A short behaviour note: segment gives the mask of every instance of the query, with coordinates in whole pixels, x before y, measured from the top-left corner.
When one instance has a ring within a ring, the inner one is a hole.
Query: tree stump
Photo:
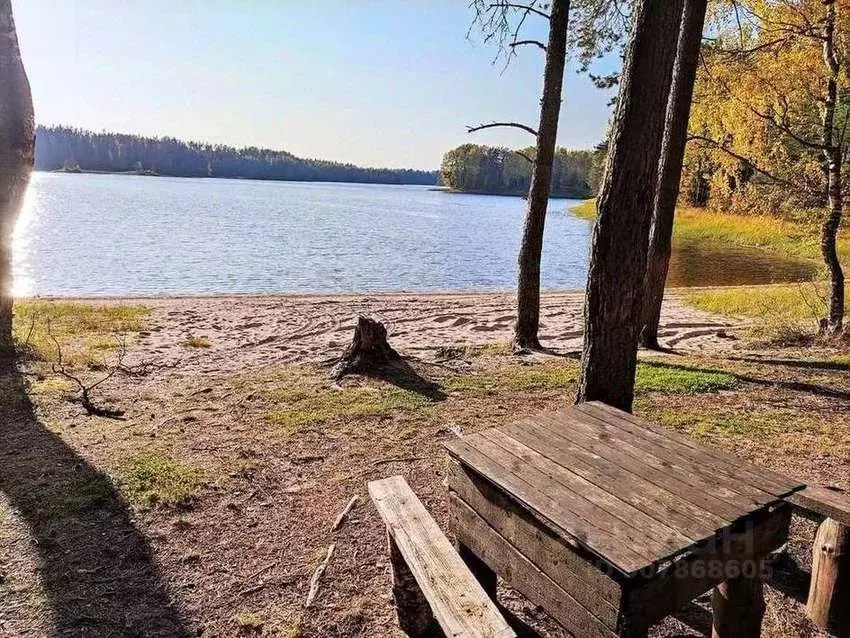
[[[749,578],[741,576],[725,581],[714,588],[712,595],[713,620],[712,625],[712,638],[750,638],[760,636],[763,616],[765,612],[765,606],[762,583],[759,577]]]
[[[831,630],[841,638],[850,637],[850,528],[830,518],[826,518],[818,529],[814,543],[810,591],[806,610],[808,616],[820,629]]]
[[[337,381],[347,374],[361,372],[381,367],[401,359],[401,356],[388,344],[386,327],[380,322],[367,317],[359,316],[352,341],[343,353],[340,359],[334,366],[330,374],[331,379]]]

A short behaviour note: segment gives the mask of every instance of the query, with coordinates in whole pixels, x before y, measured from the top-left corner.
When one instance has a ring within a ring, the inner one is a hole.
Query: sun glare
[[[38,194],[37,175],[33,175],[28,186],[20,213],[13,232],[13,280],[12,291],[14,298],[25,297],[32,295],[32,278],[29,272],[29,261],[28,257],[31,241],[31,230],[32,223],[36,216]]]

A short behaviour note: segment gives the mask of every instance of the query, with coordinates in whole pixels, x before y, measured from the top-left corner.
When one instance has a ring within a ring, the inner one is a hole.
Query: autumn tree
[[[12,360],[14,353],[12,334],[12,235],[15,223],[25,195],[34,158],[34,124],[33,107],[30,87],[21,58],[10,0],[0,0],[0,363],[7,364]]]
[[[847,192],[846,184],[850,151],[850,0],[728,0],[720,4],[715,39],[704,48],[692,115],[691,134],[694,143],[688,153],[709,153],[717,168],[710,186],[713,203],[760,212],[789,212],[812,211],[820,223],[820,250],[829,280],[828,314],[821,323],[825,332],[837,335],[843,327],[845,280],[836,246]]]
[[[688,125],[707,5],[707,0],[686,0],[678,41],[673,77],[667,107],[658,185],[655,194],[647,264],[644,286],[644,296],[640,340],[645,347],[657,348],[661,309],[671,253],[673,225],[681,178],[683,161],[687,140]]]
[[[633,9],[632,23],[609,144],[608,157],[597,205],[598,215],[593,235],[591,259],[586,294],[581,378],[577,401],[599,400],[629,411],[632,405],[649,230],[652,217],[667,106],[684,0],[638,0]]]

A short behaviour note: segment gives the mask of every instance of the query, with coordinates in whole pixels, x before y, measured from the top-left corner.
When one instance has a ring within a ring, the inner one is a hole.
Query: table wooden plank
[[[585,423],[601,426],[606,432],[623,440],[653,456],[664,464],[672,464],[684,470],[689,474],[696,474],[706,485],[729,493],[724,498],[745,503],[747,507],[775,502],[778,498],[772,488],[768,486],[761,488],[751,485],[740,477],[732,476],[723,464],[710,457],[700,456],[697,451],[665,438],[659,434],[639,427],[614,415],[594,413],[593,405],[582,409],[572,408],[558,414],[567,414]]]
[[[453,511],[459,522],[457,530],[458,540],[469,548],[483,561],[494,568],[513,588],[519,591],[534,603],[540,605],[573,635],[589,638],[614,638],[618,635],[615,631],[589,612],[491,527],[470,507],[452,493],[451,502]]]
[[[616,623],[622,600],[622,589],[619,583],[597,566],[598,558],[566,542],[559,531],[553,530],[543,523],[533,514],[509,497],[503,491],[457,461],[450,459],[448,471],[449,489],[474,510],[484,521],[537,566],[578,602],[598,618]]]
[[[631,424],[627,427],[623,427],[625,422],[617,421],[616,417],[600,416],[582,410],[568,409],[557,413],[554,418],[571,418],[571,428],[574,420],[578,420],[594,428],[605,435],[617,440],[631,445],[658,460],[663,467],[676,467],[689,476],[696,476],[701,482],[704,488],[713,490],[717,496],[745,507],[747,512],[753,506],[760,506],[774,502],[780,498],[771,490],[758,488],[748,484],[740,478],[732,478],[715,462],[707,458],[699,458],[677,448],[677,444],[645,430]]]
[[[592,483],[617,495],[645,513],[677,529],[692,539],[699,539],[732,522],[679,497],[680,485],[671,491],[649,481],[584,448],[564,437],[542,427],[529,418],[499,429],[541,453],[556,451],[560,460],[562,454],[569,459],[570,469]]]
[[[695,459],[711,458],[717,462],[716,467],[721,468],[734,480],[740,482],[743,478],[753,487],[772,492],[774,496],[783,497],[803,488],[804,484],[792,478],[758,465],[748,462],[733,454],[703,445],[686,435],[657,425],[623,411],[618,410],[601,402],[590,402],[574,408],[593,414],[601,413],[615,417],[621,422],[629,423],[633,432],[638,428],[643,431],[647,430],[658,437],[658,441],[675,442],[674,449]]]
[[[615,463],[641,477],[671,490],[676,490],[680,496],[731,522],[739,518],[760,505],[742,497],[736,493],[705,483],[700,477],[660,459],[629,443],[611,436],[599,426],[578,419],[569,415],[559,415],[558,420],[551,419],[546,415],[537,415],[536,420],[550,431],[563,434],[584,448]]]
[[[545,491],[540,490],[540,477],[531,472],[530,477],[536,484],[530,483],[512,470],[512,466],[521,468],[523,464],[482,439],[475,440],[476,434],[462,439],[454,439],[444,444],[449,453],[462,463],[498,486],[563,535],[564,539],[586,548],[609,563],[625,575],[632,574],[653,563],[655,557],[643,555],[605,528],[597,528],[579,513],[572,511],[574,506],[580,511],[588,509],[588,502],[567,493],[565,500],[557,500]],[[618,519],[608,516],[612,525],[620,526]],[[478,446],[483,442],[488,453],[483,452]],[[496,454],[497,459],[490,458],[490,453]]]
[[[484,438],[498,445],[508,452],[556,483],[553,487],[559,495],[564,489],[586,500],[597,508],[613,516],[626,525],[625,529],[642,541],[646,548],[640,551],[646,555],[654,556],[661,552],[668,553],[680,551],[703,537],[694,539],[655,519],[614,495],[602,489],[559,464],[497,429],[491,429],[479,434]],[[591,515],[600,516],[595,510],[591,510]]]

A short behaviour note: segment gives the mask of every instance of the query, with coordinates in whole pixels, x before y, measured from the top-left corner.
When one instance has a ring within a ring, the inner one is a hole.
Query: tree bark
[[[686,0],[679,36],[675,65],[667,108],[661,160],[659,168],[659,181],[655,196],[653,218],[650,234],[647,266],[644,284],[644,294],[641,343],[644,347],[658,348],[658,329],[672,246],[672,235],[676,204],[678,199],[694,84],[699,63],[699,54],[707,5],[707,0]]]
[[[540,269],[545,221],[549,198],[561,102],[563,78],[566,60],[567,29],[569,20],[570,0],[553,0],[550,14],[550,23],[539,124],[537,131],[537,143],[528,198],[528,205],[518,262],[517,321],[515,325],[514,340],[514,350],[540,349],[538,336],[540,305]]]
[[[843,193],[841,173],[842,151],[840,142],[836,143],[834,130],[836,110],[838,102],[838,83],[840,67],[836,53],[835,33],[836,19],[836,11],[835,0],[823,0],[827,12],[823,34],[823,58],[828,70],[827,91],[823,112],[823,141],[825,171],[827,179],[828,215],[822,226],[820,244],[821,252],[829,274],[830,286],[829,312],[826,323],[826,332],[833,334],[841,333],[844,313],[844,276],[837,252],[837,236],[843,211]]]
[[[598,205],[598,215],[593,235],[591,260],[586,291],[581,381],[576,401],[599,400],[629,412],[632,406],[649,232],[658,177],[658,169],[668,100],[684,0],[639,0],[635,5],[627,54],[622,76],[608,158]]]
[[[12,335],[12,234],[26,191],[34,159],[34,117],[30,87],[21,58],[10,0],[0,0],[0,364],[7,364],[13,360],[14,350]]]

